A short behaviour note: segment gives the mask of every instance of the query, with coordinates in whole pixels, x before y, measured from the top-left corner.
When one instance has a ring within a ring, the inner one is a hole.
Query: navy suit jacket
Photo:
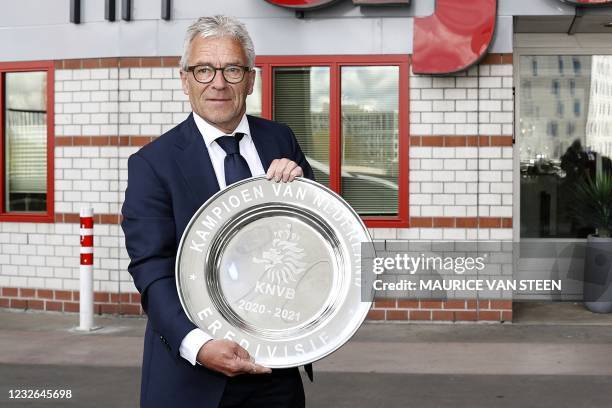
[[[141,390],[141,407],[217,407],[228,377],[199,365],[193,366],[178,353],[183,339],[195,326],[184,313],[178,297],[175,281],[175,259],[181,236],[192,216],[203,203],[220,189],[204,140],[191,114],[185,121],[135,153],[128,159],[128,184],[122,209],[123,220],[121,224],[124,232],[127,251],[131,259],[128,269],[141,296],[143,308],[148,316],[144,345]],[[289,127],[259,118],[248,116],[251,137],[266,171],[275,158],[289,158],[302,167],[305,177],[313,179],[313,172]]]

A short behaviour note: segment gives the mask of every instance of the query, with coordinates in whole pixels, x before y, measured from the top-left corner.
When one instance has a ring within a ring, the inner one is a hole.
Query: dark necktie
[[[251,172],[245,159],[240,153],[239,148],[239,142],[245,134],[236,132],[235,136],[221,136],[215,140],[220,147],[227,153],[224,162],[224,166],[226,186],[228,186],[238,181],[248,178],[252,176]]]

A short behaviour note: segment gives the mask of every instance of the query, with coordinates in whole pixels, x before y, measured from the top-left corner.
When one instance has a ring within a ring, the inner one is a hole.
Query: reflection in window
[[[612,101],[612,56],[592,56],[592,64],[591,81],[596,86],[591,87],[589,96],[588,107],[588,119],[586,133],[586,144],[593,150],[607,157],[612,157],[612,117],[609,113],[609,108]]]
[[[548,125],[548,135],[552,137],[557,137],[558,135],[558,123],[555,121],[550,121]]]
[[[330,72],[328,67],[278,67],[273,70],[274,80],[274,92],[273,119],[286,124],[290,126],[296,135],[298,141],[314,171],[316,180],[320,183],[329,186],[329,137],[330,133],[329,114]]]
[[[574,122],[568,122],[567,127],[567,135],[570,136],[574,136],[576,131],[576,127]]]
[[[599,174],[612,172],[612,117],[609,113],[612,102],[612,56],[563,56],[564,61],[571,61],[574,77],[563,81],[559,56],[522,56],[520,60],[520,85],[529,83],[529,89],[520,92],[520,133],[519,142],[521,169],[521,237],[584,237],[593,231],[593,226],[583,224],[572,215],[572,201],[578,184]],[[532,69],[538,67],[537,73]]]
[[[582,68],[581,57],[575,57],[572,59],[573,63],[573,67],[574,73],[576,76],[579,76],[583,73],[581,72]]]
[[[560,85],[559,80],[556,80],[556,79],[552,81],[551,85],[552,89],[552,93],[556,96],[559,96],[560,89]]]
[[[5,212],[45,212],[47,207],[47,95],[47,77],[46,72],[9,72],[4,75],[5,94],[3,95],[5,103],[4,111],[5,193]]]
[[[253,93],[247,97],[246,105],[246,113],[250,115],[257,116],[261,117],[262,113],[262,89],[261,72],[261,68],[255,67],[256,76],[253,89]]]
[[[399,129],[398,125],[399,99],[399,67],[390,66],[348,67],[341,68],[342,168],[342,196],[362,215],[396,215],[398,211],[398,141]]]
[[[581,113],[581,101],[579,100],[575,100],[574,103],[574,114],[576,117],[580,117]]]
[[[559,101],[557,103],[557,116],[561,118],[564,116],[564,112],[565,110],[563,102]]]
[[[531,82],[528,80],[526,80],[522,82],[522,88],[526,95],[530,98],[532,97],[531,90]]]

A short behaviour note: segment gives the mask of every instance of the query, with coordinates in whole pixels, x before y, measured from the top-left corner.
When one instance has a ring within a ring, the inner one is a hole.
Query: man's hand
[[[197,361],[202,365],[208,368],[222,373],[230,377],[233,377],[242,374],[264,374],[271,373],[271,369],[256,364],[247,351],[235,342],[224,339],[217,340],[213,339],[204,344],[199,351],[197,357]]]
[[[268,180],[274,179],[275,182],[279,182],[282,180],[284,183],[293,181],[296,177],[303,176],[303,172],[302,168],[295,163],[295,162],[285,158],[281,159],[277,159],[273,160],[266,174]]]

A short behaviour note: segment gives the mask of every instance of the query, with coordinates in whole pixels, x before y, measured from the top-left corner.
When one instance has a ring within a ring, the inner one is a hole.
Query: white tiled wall
[[[55,136],[157,136],[183,121],[190,109],[187,97],[183,94],[177,68],[113,68],[101,69],[57,70],[55,74]],[[410,152],[410,217],[512,217],[512,147],[411,147]],[[446,77],[410,77],[411,136],[446,135],[509,135],[513,134],[512,65],[484,65],[465,73]],[[79,260],[79,224],[41,224],[0,222],[0,286],[44,288],[78,290]],[[56,146],[55,151],[55,209],[57,213],[77,214],[82,206],[91,206],[97,214],[119,214],[127,179],[127,158],[139,147],[95,146]],[[135,288],[126,269],[128,261],[120,225],[95,225],[94,289],[98,291],[134,292]],[[500,228],[427,228],[393,229],[379,228],[370,230],[375,239],[418,239],[433,240],[512,239],[512,230]]]
[[[411,135],[513,135],[513,129],[513,72],[512,65],[484,65],[470,69],[467,73],[462,73],[447,77],[411,76],[410,81],[411,93]]]

